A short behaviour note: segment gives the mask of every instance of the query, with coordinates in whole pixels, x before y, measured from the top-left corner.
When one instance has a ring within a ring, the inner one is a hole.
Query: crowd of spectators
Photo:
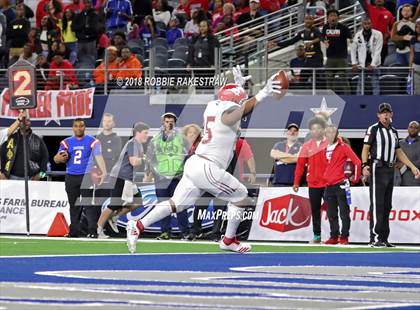
[[[299,2],[288,0],[182,0],[176,1],[156,0],[41,0],[33,9],[20,0],[15,1],[1,0],[0,4],[0,67],[6,68],[19,59],[25,59],[44,71],[52,66],[61,69],[85,69],[89,74],[77,73],[74,79],[56,84],[57,75],[38,73],[40,87],[51,89],[58,87],[83,87],[101,84],[107,80],[111,85],[117,76],[140,77],[142,68],[149,66],[150,48],[155,48],[155,66],[172,68],[187,67],[215,67],[215,48],[220,46],[219,39],[233,35],[234,42],[254,42],[254,37],[262,34],[255,30],[240,35],[238,29],[245,24],[252,29],[255,19]],[[303,68],[328,68],[327,74],[317,77],[317,86],[329,88],[344,94],[351,89],[348,77],[340,80],[336,77],[348,75],[349,70],[344,71],[335,68],[352,68],[357,76],[363,70],[372,83],[372,94],[378,94],[380,90],[378,81],[380,73],[376,68],[384,65],[414,67],[414,94],[420,92],[419,63],[419,33],[416,28],[420,23],[420,7],[415,0],[409,1],[359,0],[372,27],[364,26],[354,34],[345,24],[340,22],[340,14],[334,7],[335,1],[306,1],[307,6],[303,29],[290,39],[279,38],[269,43],[268,48],[283,47],[299,43],[297,47],[298,57],[290,62],[295,78],[291,86],[301,87],[311,82],[312,76],[305,76]],[[118,52],[106,61],[113,64],[107,79],[97,70],[104,70],[104,56],[106,49]],[[314,19],[325,15],[328,9],[326,24]],[[124,58],[122,50],[127,46],[132,53]],[[388,44],[392,41],[396,51],[389,52]],[[57,63],[55,54],[60,54],[63,59]],[[360,76],[356,93],[361,93]],[[128,62],[130,71],[125,73]],[[97,68],[94,77],[91,71]],[[378,45],[380,39],[383,46]]]
[[[110,83],[117,77],[141,77],[141,70],[148,62],[150,48],[159,37],[162,49],[156,51],[168,57],[168,49],[177,49],[177,44],[183,47],[178,49],[178,65],[186,67],[214,67],[214,48],[219,46],[218,39],[213,35],[217,32],[248,21],[287,5],[287,1],[268,1],[252,0],[250,5],[248,0],[228,1],[186,0],[172,1],[170,6],[167,0],[108,0],[40,0],[36,7],[31,8],[21,0],[14,1],[2,0],[0,4],[0,68],[7,68],[18,60],[23,59],[35,65],[41,71],[38,75],[40,88],[49,89],[83,87],[104,82],[104,63],[104,52],[107,48],[111,55],[107,60],[111,70],[107,78]],[[86,79],[86,75],[75,73],[75,69],[93,70],[96,66],[95,72]],[[69,73],[56,72],[61,69],[69,70]],[[52,68],[50,73],[45,71]],[[63,83],[61,75],[65,77]]]
[[[282,48],[295,44],[297,57],[289,61],[293,76],[291,88],[302,88],[312,84],[312,72],[304,68],[327,68],[325,72],[321,75],[322,70],[316,70],[316,81],[317,87],[331,89],[340,94],[350,94],[353,88],[355,94],[361,94],[372,93],[373,95],[384,94],[385,88],[381,92],[380,79],[384,78],[382,84],[396,93],[409,91],[414,85],[413,93],[418,94],[420,90],[420,84],[418,62],[419,50],[417,25],[420,25],[420,6],[417,1],[400,1],[392,7],[388,1],[378,0],[374,1],[364,0],[358,0],[366,13],[362,20],[362,26],[353,33],[345,23],[340,22],[340,12],[327,4],[316,1],[309,2],[304,21],[304,30],[296,33],[291,39],[274,41],[269,42],[268,47],[273,48],[278,47]],[[319,10],[319,6],[327,9],[326,24],[320,25],[315,19],[325,10]],[[403,68],[413,67],[414,78],[412,86],[408,70],[395,70],[395,66]],[[378,67],[393,67],[393,72],[380,71]],[[353,72],[348,70],[352,66]]]

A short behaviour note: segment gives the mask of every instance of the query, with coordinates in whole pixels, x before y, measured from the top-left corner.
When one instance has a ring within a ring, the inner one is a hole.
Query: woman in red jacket
[[[325,199],[328,205],[328,217],[330,225],[330,237],[324,244],[348,244],[349,231],[350,227],[350,207],[346,198],[345,183],[347,178],[344,169],[345,164],[349,158],[354,165],[354,177],[352,181],[355,185],[359,181],[361,174],[361,161],[353,151],[350,146],[344,143],[338,136],[338,130],[333,124],[326,127],[326,135],[328,142],[325,154],[327,160],[327,164],[324,175],[324,180],[326,184],[325,195]],[[340,213],[340,217],[342,222],[341,235],[339,225],[337,207],[339,207]]]
[[[305,143],[303,145],[299,154],[295,174],[293,190],[297,193],[305,168],[307,171],[306,176],[309,189],[309,198],[312,212],[313,238],[309,243],[321,243],[321,202],[324,194],[325,184],[323,177],[326,165],[325,150],[328,144],[325,135],[325,129],[326,125],[323,119],[316,117],[309,121],[309,127],[311,134],[311,139]]]

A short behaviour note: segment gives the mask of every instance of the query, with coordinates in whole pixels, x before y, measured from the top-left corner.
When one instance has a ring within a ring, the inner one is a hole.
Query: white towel
[[[133,197],[138,193],[138,189],[136,184],[130,181],[126,180],[125,181],[121,199],[124,201],[123,205],[129,204],[133,203]]]

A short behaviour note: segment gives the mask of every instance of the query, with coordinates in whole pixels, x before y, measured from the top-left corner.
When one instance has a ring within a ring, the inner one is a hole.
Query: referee
[[[416,178],[420,177],[419,171],[400,148],[397,130],[391,126],[391,122],[393,114],[391,105],[388,103],[383,103],[379,105],[377,114],[379,121],[368,128],[364,140],[364,144],[362,152],[362,167],[364,176],[369,177],[370,207],[370,247],[395,247],[387,241],[390,232],[389,225],[389,217],[392,206],[392,197],[394,177],[394,166],[396,157],[404,164],[410,168]]]

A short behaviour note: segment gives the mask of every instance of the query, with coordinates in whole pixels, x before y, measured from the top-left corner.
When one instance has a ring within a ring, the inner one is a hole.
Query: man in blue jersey
[[[102,184],[106,175],[106,168],[104,160],[101,154],[100,141],[89,135],[85,135],[85,124],[83,119],[74,119],[72,128],[74,135],[65,139],[60,142],[60,146],[58,152],[53,158],[56,163],[67,163],[65,182],[65,187],[68,197],[70,208],[70,230],[69,237],[80,237],[80,221],[82,210],[82,206],[76,202],[80,195],[85,196],[89,196],[89,190],[84,190],[85,186],[81,187],[85,174],[90,172],[94,164],[93,156],[101,172],[100,176],[99,185]],[[89,223],[89,213],[95,211],[93,207],[86,209],[88,220],[88,235],[96,235],[96,221]]]

